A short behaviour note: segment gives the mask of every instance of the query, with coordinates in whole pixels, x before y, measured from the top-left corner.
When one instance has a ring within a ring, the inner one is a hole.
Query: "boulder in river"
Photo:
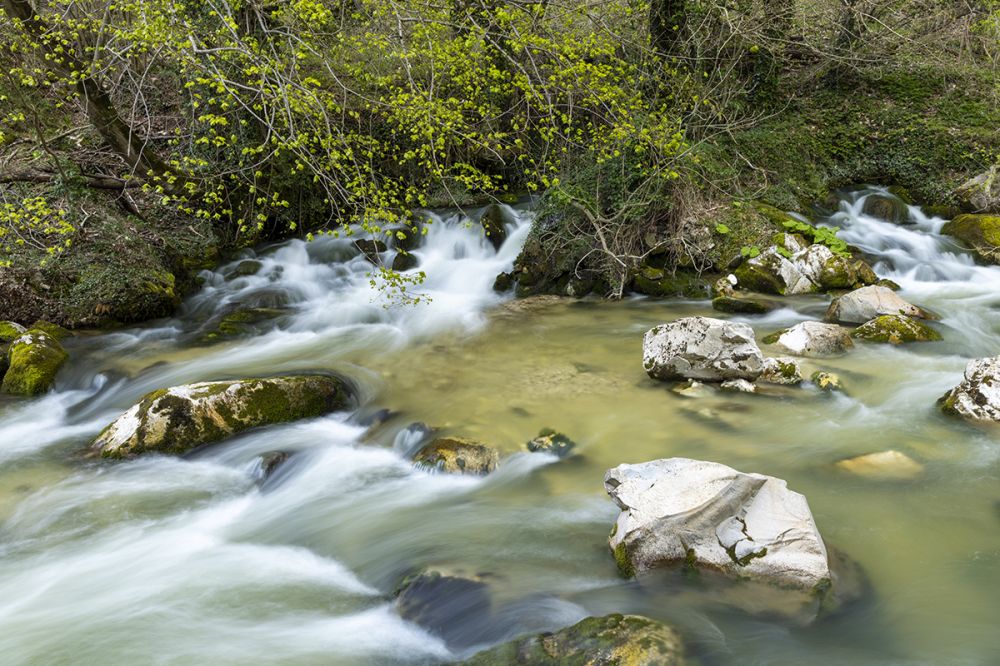
[[[685,662],[682,643],[677,633],[667,626],[643,616],[615,614],[601,617],[589,617],[570,627],[554,632],[550,632],[519,638],[479,653],[461,664],[468,666],[496,666],[500,665],[551,666],[575,665],[584,666],[683,666]]]
[[[817,286],[801,271],[799,266],[789,258],[785,256],[775,247],[770,247],[759,255],[744,262],[735,270],[739,288],[747,290],[780,295],[791,295],[809,293],[817,291]]]
[[[487,584],[479,579],[427,570],[407,576],[397,586],[395,594],[395,607],[401,617],[422,627],[431,633],[439,636],[452,645],[461,645],[469,643],[465,627],[487,621],[491,612],[491,598]]]
[[[350,390],[343,380],[331,376],[307,375],[269,378],[257,378],[189,384],[154,391],[148,394],[104,430],[94,441],[91,448],[106,458],[124,458],[146,453],[182,454],[199,446],[220,441],[237,433],[252,428],[318,416],[348,407],[350,400]]]
[[[887,480],[907,480],[916,478],[923,474],[924,469],[922,465],[905,454],[895,450],[886,450],[845,459],[837,462],[836,468],[862,477]]]
[[[439,437],[424,447],[415,455],[414,462],[419,466],[450,473],[485,475],[495,470],[499,462],[499,455],[496,449],[481,443],[466,439],[451,437]]]
[[[52,385],[59,370],[68,359],[68,355],[56,338],[40,330],[30,329],[10,343],[6,353],[6,369],[0,389],[5,393],[28,396],[38,395],[47,391]]]
[[[763,356],[755,341],[753,329],[745,324],[705,317],[688,317],[654,327],[645,334],[643,345],[643,365],[650,377],[661,380],[692,379],[721,382],[730,379],[743,379],[754,380],[763,371]]]
[[[942,409],[945,413],[980,422],[1000,422],[1000,356],[972,360],[967,364],[962,381],[939,400]]]
[[[712,300],[712,306],[716,311],[738,314],[765,314],[777,309],[777,305],[770,301],[743,295],[738,296],[733,295],[729,296],[718,296]]]
[[[850,350],[854,345],[849,332],[841,326],[826,323],[811,321],[806,321],[763,338],[764,343],[774,344],[783,351],[797,356],[812,357],[825,357],[843,354]]]
[[[827,392],[833,392],[835,391],[842,392],[843,388],[841,380],[837,374],[824,371],[816,371],[811,375],[810,380],[819,390]]]
[[[9,343],[21,336],[26,332],[26,328],[15,322],[7,321],[0,321],[0,343]]]
[[[785,480],[759,474],[747,474],[718,463],[679,458],[669,458],[638,464],[623,464],[606,472],[604,487],[621,510],[608,541],[622,574],[632,576],[663,565],[682,565],[695,569],[717,570],[735,578],[757,580],[787,588],[812,592],[828,589],[832,579],[825,545],[804,496],[788,489]]]
[[[862,209],[863,214],[897,224],[906,224],[910,218],[909,207],[906,202],[890,193],[873,193],[866,196]]]
[[[942,340],[942,335],[926,324],[916,319],[902,315],[883,315],[870,320],[850,333],[852,337],[869,342],[896,344],[925,341],[937,341]]]
[[[386,243],[381,240],[375,239],[358,239],[353,242],[354,247],[363,254],[366,259],[372,264],[378,266],[381,262],[380,255],[388,250]]]
[[[1000,263],[1000,214],[995,215],[985,214],[964,214],[956,217],[942,227],[941,232],[955,238],[963,243],[976,254],[979,259],[988,263]]]
[[[769,358],[764,359],[764,370],[758,378],[756,382],[765,384],[786,385],[797,385],[803,383],[803,377],[800,362],[793,358]]]
[[[528,451],[550,453],[560,458],[565,458],[571,454],[576,445],[571,439],[562,433],[547,428],[540,431],[539,435],[526,444]]]
[[[931,314],[899,297],[894,291],[885,287],[872,285],[855,290],[837,298],[831,304],[826,315],[827,321],[849,324],[863,324],[882,315],[899,315],[927,319],[934,319]]]
[[[481,213],[480,223],[487,238],[493,246],[498,252],[505,241],[507,236],[506,227],[508,220],[508,216],[504,207],[499,204],[491,204]]]

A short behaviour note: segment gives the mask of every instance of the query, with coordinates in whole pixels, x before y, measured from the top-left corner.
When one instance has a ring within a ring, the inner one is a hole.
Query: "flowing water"
[[[865,193],[854,193],[829,218],[847,240],[872,256],[879,274],[900,283],[903,297],[939,313],[944,341],[903,347],[861,346],[845,357],[808,364],[840,373],[848,394],[831,396],[807,387],[777,397],[716,394],[692,401],[645,377],[641,363],[641,334],[653,325],[692,314],[714,315],[708,302],[549,300],[521,303],[491,292],[494,275],[510,267],[529,228],[530,212],[513,209],[509,238],[498,253],[465,218],[436,219],[417,255],[428,279],[418,290],[432,299],[423,305],[394,305],[369,285],[369,266],[345,238],[292,241],[258,251],[256,274],[225,278],[242,257],[211,274],[174,320],[68,341],[72,359],[53,392],[39,399],[0,401],[0,664],[353,664],[442,663],[517,634],[562,628],[588,615],[633,611],[677,626],[699,664],[1000,664],[1000,635],[997,630],[1000,542],[997,434],[939,416],[934,401],[958,381],[967,359],[997,354],[1000,337],[1000,268],[979,266],[938,232],[943,222],[911,209],[908,224],[892,224],[862,214]],[[871,583],[870,594],[838,614],[804,627],[733,609],[720,589],[697,581],[629,582],[619,577],[605,541],[617,510],[602,489],[603,472],[612,465],[672,456],[705,459],[780,477],[807,496],[825,540],[861,564]],[[334,371],[352,378],[362,395],[358,411],[254,431],[180,459],[155,457],[108,464],[78,455],[99,430],[150,389],[193,381],[295,372]],[[458,621],[445,642],[395,614],[390,593],[401,576],[424,566],[479,576],[490,583],[494,613]],[[495,444],[504,454],[499,470],[485,479],[435,474],[412,468],[413,421]],[[832,466],[840,458],[892,447],[924,463],[925,474],[913,481],[879,481],[851,476]],[[206,344],[202,336],[238,304],[275,308],[274,316],[235,339]],[[789,298],[787,309],[747,320],[760,335],[824,313],[826,297]],[[578,455],[565,460],[524,452],[524,443],[545,426],[563,431],[578,442]],[[265,484],[257,483],[261,454],[278,450],[295,453]]]

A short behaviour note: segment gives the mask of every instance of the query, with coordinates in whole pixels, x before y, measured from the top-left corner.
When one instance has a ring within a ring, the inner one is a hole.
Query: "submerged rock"
[[[858,289],[835,299],[831,304],[825,317],[830,321],[851,324],[863,324],[882,315],[899,315],[927,319],[935,318],[922,309],[904,300],[893,291],[885,287],[872,285]]]
[[[789,490],[784,480],[759,474],[747,474],[717,463],[679,458],[671,458],[613,468],[605,474],[605,490],[622,510],[608,539],[621,573],[629,577],[660,566],[676,565],[720,571],[734,578],[756,580],[790,589],[812,593],[826,591],[832,580],[826,549],[804,496]]]
[[[854,346],[849,332],[841,326],[813,321],[806,321],[784,330],[768,336],[763,339],[765,343],[774,344],[784,352],[799,356],[810,357],[824,357],[844,354]]]
[[[365,256],[366,260],[372,264],[377,266],[381,264],[380,254],[386,252],[388,248],[385,242],[375,239],[358,239],[353,242],[354,247]]]
[[[976,214],[962,214],[947,223],[941,229],[942,233],[953,237],[967,245],[977,256],[981,260],[988,263],[1000,263],[1000,215]]]
[[[258,260],[247,259],[240,262],[234,267],[226,272],[223,277],[227,280],[232,280],[241,277],[245,277],[257,274],[263,267],[263,263]]]
[[[756,343],[752,328],[745,324],[704,317],[689,317],[655,327],[645,334],[643,345],[643,365],[650,377],[661,380],[692,379],[707,381],[724,381],[730,379],[743,379],[754,380],[763,371],[763,357]]]
[[[860,326],[851,333],[852,337],[870,342],[897,344],[924,341],[937,341],[942,340],[942,335],[926,324],[913,318],[901,315],[882,315]]]
[[[798,360],[791,358],[765,358],[764,363],[764,370],[758,378],[756,382],[761,383],[780,385],[796,385],[800,384],[804,381],[800,364]]]
[[[721,383],[720,388],[725,391],[748,393],[755,393],[757,389],[753,383],[743,379],[733,379]]]
[[[744,296],[720,296],[712,299],[712,305],[713,309],[723,312],[738,314],[765,314],[777,309],[777,305],[767,300]]]
[[[557,631],[519,638],[477,654],[461,664],[468,666],[498,666],[502,665],[549,666],[577,665],[582,666],[684,666],[683,644],[678,635],[666,625],[641,616],[614,614],[601,617],[589,617],[570,627]]]
[[[972,360],[967,364],[962,381],[939,400],[939,404],[945,413],[980,422],[1000,422],[1000,356]]]
[[[344,381],[334,377],[316,375],[196,383],[154,391],[148,394],[104,430],[93,442],[91,448],[105,457],[122,458],[147,453],[181,454],[202,445],[216,442],[250,428],[314,417],[347,407],[350,401],[350,391]]]
[[[840,377],[834,373],[823,371],[816,371],[811,375],[810,380],[819,390],[829,392],[838,391],[843,392],[843,387]]]
[[[563,434],[550,429],[543,429],[538,436],[533,439],[526,444],[526,448],[531,452],[543,452],[553,454],[560,458],[564,458],[571,454],[576,445],[570,438]]]
[[[862,212],[866,215],[898,224],[903,224],[909,221],[909,208],[906,202],[895,195],[876,193],[867,196],[862,206]]]
[[[696,380],[689,380],[679,383],[671,387],[670,391],[675,394],[687,398],[702,398],[711,394],[709,388],[703,383]]]
[[[6,369],[0,389],[5,393],[27,396],[33,396],[49,391],[59,370],[68,359],[68,355],[57,339],[43,331],[31,329],[12,341],[6,351]]]
[[[291,456],[291,454],[285,451],[273,451],[262,455],[259,459],[259,466],[254,469],[254,476],[259,483],[263,483],[270,479],[279,468],[286,463]]]
[[[417,465],[450,473],[485,475],[495,470],[499,462],[499,455],[497,450],[484,444],[466,439],[451,437],[440,437],[431,442],[416,454],[414,461]]]
[[[422,627],[431,633],[439,636],[452,645],[463,645],[469,643],[465,628],[479,620],[488,619],[491,612],[491,600],[488,587],[483,581],[461,576],[443,574],[437,571],[425,571],[407,577],[398,585],[395,595],[395,607],[401,617]]]
[[[400,251],[393,257],[392,270],[399,272],[404,272],[413,269],[419,265],[419,261],[415,255],[406,251]]]
[[[924,469],[922,465],[903,453],[893,450],[886,450],[845,459],[837,462],[836,467],[841,470],[863,477],[892,480],[906,480],[916,478],[923,474]]]

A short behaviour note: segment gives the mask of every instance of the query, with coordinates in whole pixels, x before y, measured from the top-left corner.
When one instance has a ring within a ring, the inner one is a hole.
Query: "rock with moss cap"
[[[665,625],[641,616],[615,614],[601,617],[589,617],[570,627],[557,631],[519,638],[480,653],[461,663],[467,666],[521,665],[530,666],[683,666],[685,662],[682,643],[677,633]]]
[[[742,263],[734,272],[740,289],[780,295],[790,295],[810,293],[817,291],[817,287],[800,269],[791,259],[785,256],[775,247],[770,247],[761,254]]]
[[[810,592],[828,587],[832,578],[825,545],[803,495],[790,491],[785,481],[770,476],[743,473],[718,463],[672,457],[634,465],[626,463],[606,472],[605,489],[621,510],[608,541],[622,574],[632,576],[658,567],[676,565],[721,572],[733,578],[757,580],[794,590]]]
[[[942,410],[947,414],[957,416],[974,422],[993,423],[1000,422],[1000,356],[972,360],[967,364],[962,381],[939,400]]]
[[[866,215],[898,224],[906,224],[910,219],[909,206],[903,199],[891,193],[874,193],[866,196],[861,211]]]
[[[756,381],[760,384],[789,385],[796,385],[800,384],[804,381],[800,363],[797,359],[787,357],[773,358],[769,357],[764,359],[764,370]]]
[[[565,458],[571,454],[576,445],[570,438],[563,434],[551,429],[545,428],[538,433],[540,434],[525,445],[529,452],[537,452],[550,453],[560,458]]]
[[[645,265],[634,275],[633,290],[638,293],[656,297],[672,297],[697,299],[706,298],[711,291],[709,279],[696,274],[683,271],[671,271],[661,268]]]
[[[885,287],[872,285],[858,289],[837,298],[831,304],[826,314],[827,321],[849,324],[863,324],[882,315],[901,315],[925,319],[934,319],[933,315],[901,298],[893,291]]]
[[[942,233],[953,237],[960,241],[975,253],[980,260],[989,263],[1000,263],[1000,214],[995,215],[987,214],[962,214],[947,223],[941,229]]]
[[[499,462],[499,455],[496,449],[472,440],[454,437],[440,437],[431,442],[416,454],[414,462],[419,466],[449,473],[484,475],[495,470]]]
[[[643,344],[643,365],[650,377],[661,380],[694,379],[705,381],[722,381],[741,378],[753,381],[763,370],[763,357],[756,343],[752,327],[745,324],[705,317],[688,317],[655,327],[645,334]]]
[[[770,301],[758,298],[747,296],[718,296],[712,300],[712,309],[722,312],[737,314],[765,314],[778,308],[778,306]]]
[[[805,357],[826,357],[844,354],[854,346],[849,331],[837,325],[812,321],[806,321],[789,328],[764,337],[763,342],[776,345],[782,352]]]
[[[869,342],[899,344],[911,342],[934,341],[942,340],[941,334],[923,322],[903,315],[882,315],[860,326],[851,333],[852,337]]]
[[[843,392],[843,387],[841,379],[837,374],[824,371],[816,371],[811,375],[810,380],[819,390],[827,392]]]
[[[257,427],[315,417],[348,407],[351,401],[351,393],[344,380],[328,376],[306,376],[259,378],[189,384],[151,392],[105,429],[92,443],[92,450],[107,458],[125,458],[147,453],[181,454],[203,445],[220,441],[240,432]]]
[[[19,324],[9,321],[0,321],[0,343],[9,343],[16,339],[25,333],[27,329]]]
[[[37,320],[30,326],[30,330],[36,330],[44,332],[57,340],[63,340],[73,335],[73,333],[67,329],[47,321],[41,320]]]
[[[7,366],[0,389],[4,392],[17,395],[32,396],[46,392],[53,384],[58,371],[68,359],[68,355],[57,339],[42,331],[31,329],[11,342],[6,352]]]

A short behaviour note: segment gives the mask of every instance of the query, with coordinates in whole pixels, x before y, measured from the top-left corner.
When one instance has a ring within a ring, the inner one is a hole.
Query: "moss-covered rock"
[[[1000,215],[976,214],[965,214],[957,217],[945,224],[942,228],[942,233],[953,237],[965,244],[984,262],[993,263],[1000,263]]]
[[[235,267],[228,270],[224,275],[225,280],[232,280],[241,277],[251,276],[256,274],[264,267],[261,261],[251,259],[247,259],[239,262]]]
[[[757,298],[746,296],[720,296],[712,299],[712,308],[718,311],[739,314],[765,314],[777,309],[777,305],[769,301]]]
[[[9,343],[21,336],[26,332],[26,328],[19,324],[9,321],[0,321],[0,343]]]
[[[671,271],[646,265],[641,267],[634,277],[633,290],[638,293],[658,297],[677,297],[697,299],[708,298],[710,291],[710,280],[700,275],[683,271]]]
[[[353,242],[354,247],[372,264],[376,266],[380,264],[380,255],[388,250],[386,243],[380,240],[374,239],[358,239]]]
[[[431,442],[416,454],[414,462],[419,466],[450,473],[485,475],[496,469],[499,461],[499,455],[496,449],[475,441],[453,437],[440,437]]]
[[[393,259],[392,266],[392,270],[399,272],[404,272],[415,268],[419,265],[419,261],[415,255],[404,250],[397,252]]]
[[[816,387],[822,391],[828,392],[832,392],[836,391],[841,392],[844,390],[839,376],[833,373],[822,371],[816,371],[811,375],[810,380]]]
[[[199,342],[208,343],[252,333],[256,325],[273,319],[281,315],[285,311],[275,308],[265,308],[261,307],[236,310],[225,315],[201,334]]]
[[[764,359],[764,370],[757,380],[758,383],[782,385],[797,385],[803,383],[803,377],[801,367],[798,361],[792,358],[775,358],[769,357]]]
[[[568,437],[562,433],[546,428],[539,432],[538,436],[531,440],[525,445],[529,452],[539,452],[550,453],[560,458],[564,458],[570,455],[576,444]]]
[[[862,206],[862,213],[875,218],[899,224],[903,224],[909,221],[909,211],[907,203],[900,198],[890,193],[884,194],[872,194],[867,196]]]
[[[31,329],[10,343],[7,353],[8,368],[4,374],[0,390],[6,393],[29,396],[41,394],[51,387],[59,370],[69,357],[58,340],[43,331]]]
[[[866,323],[852,331],[852,337],[870,342],[896,344],[925,341],[938,341],[942,339],[942,335],[926,324],[913,318],[902,315],[882,315]]]
[[[482,213],[480,219],[480,223],[487,238],[498,252],[507,237],[506,229],[506,225],[508,221],[508,216],[504,207],[498,204],[490,204]]]
[[[104,430],[91,445],[93,451],[108,458],[125,458],[147,453],[182,454],[197,447],[222,440],[242,431],[261,426],[320,416],[329,412],[346,408],[351,401],[351,391],[343,380],[333,377],[316,375],[197,383],[158,390],[148,394]]]
[[[994,165],[982,173],[968,180],[956,189],[956,196],[962,207],[971,212],[977,212],[1000,214],[1000,165]]]
[[[685,663],[682,643],[678,635],[665,625],[641,616],[615,614],[601,617],[589,617],[574,625],[560,631],[519,638],[480,653],[462,663],[466,666],[528,665],[537,666],[680,666]]]
[[[30,327],[29,329],[41,331],[58,340],[62,340],[72,336],[72,332],[58,325],[42,320],[36,320]]]

